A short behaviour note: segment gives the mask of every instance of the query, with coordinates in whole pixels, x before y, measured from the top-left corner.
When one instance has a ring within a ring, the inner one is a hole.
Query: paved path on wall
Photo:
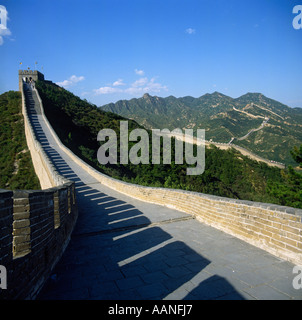
[[[302,299],[302,290],[295,290],[292,285],[294,277],[292,264],[279,259],[232,236],[200,223],[185,213],[136,200],[114,191],[100,184],[70,159],[56,144],[41,116],[33,113],[31,117],[37,134],[46,151],[62,174],[76,183],[77,198],[79,203],[79,217],[69,245],[37,299],[102,299],[106,300],[187,299]]]

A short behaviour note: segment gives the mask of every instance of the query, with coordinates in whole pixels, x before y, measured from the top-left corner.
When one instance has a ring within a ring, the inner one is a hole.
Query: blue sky
[[[35,61],[38,70],[45,74],[45,78],[60,84],[77,95],[94,103],[98,106],[121,99],[129,99],[142,96],[145,92],[164,97],[171,95],[178,97],[187,96],[198,97],[206,93],[217,91],[235,98],[249,92],[260,92],[269,97],[293,107],[302,107],[302,29],[297,30],[293,28],[292,22],[294,18],[293,7],[302,3],[298,0],[147,0],[0,0],[0,4],[6,7],[9,19],[7,23],[8,32],[0,37],[0,93],[10,90],[18,90],[18,69],[35,68]]]

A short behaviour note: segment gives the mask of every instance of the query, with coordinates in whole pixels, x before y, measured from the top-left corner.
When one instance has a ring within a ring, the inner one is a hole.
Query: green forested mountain
[[[27,146],[24,129],[24,122],[22,113],[21,96],[20,92],[10,91],[0,95],[0,175],[0,188],[13,190],[18,189],[40,189],[40,183],[35,173],[31,159],[31,156]]]
[[[249,150],[264,158],[293,165],[295,165],[290,155],[290,151],[294,146],[302,144],[302,108],[291,108],[274,100],[270,99],[259,93],[249,93],[235,99],[214,91],[214,94],[206,94],[198,98],[188,97],[176,98],[172,96],[162,98],[145,94],[142,98],[120,101],[102,106],[102,110],[109,111],[134,120],[149,129],[154,128],[160,129],[167,128],[171,130],[177,128],[201,128],[206,130],[206,140],[211,140],[215,142],[229,143],[233,137],[232,143],[244,147]]]
[[[96,138],[100,129],[111,128],[117,133],[119,142],[119,122],[125,118],[103,110],[77,97],[68,91],[54,84],[47,82],[38,81],[36,85],[42,99],[46,115],[63,143],[85,161],[102,172],[120,180],[143,185],[157,187],[166,187],[193,191],[240,199],[273,203],[298,207],[302,205],[302,198],[299,185],[296,180],[290,179],[288,171],[268,166],[264,163],[259,163],[244,156],[232,149],[225,151],[219,149],[214,146],[206,149],[206,164],[205,171],[202,175],[190,176],[186,175],[187,164],[177,165],[172,161],[172,165],[153,165],[150,158],[150,164],[129,165],[100,165],[97,160],[97,151],[100,145]],[[183,104],[173,97],[165,99],[145,95],[143,99],[150,100],[145,106],[157,100],[166,101],[160,105],[163,110],[157,109],[159,113],[170,106],[173,101],[178,103],[180,109]],[[129,121],[129,131],[140,126],[134,121]],[[226,99],[219,94],[215,94],[217,101]],[[212,101],[210,95],[203,99]],[[149,145],[151,150],[152,146],[150,134]],[[183,99],[193,101],[193,98],[188,97]],[[289,197],[284,196],[288,191]],[[216,107],[223,109],[223,105]]]

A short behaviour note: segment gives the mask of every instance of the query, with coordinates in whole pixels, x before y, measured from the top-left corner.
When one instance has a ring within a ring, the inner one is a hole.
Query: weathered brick
[[[13,235],[16,236],[21,235],[30,234],[31,230],[30,227],[25,227],[23,228],[14,229],[13,231]]]
[[[289,238],[284,238],[283,240],[285,243],[295,247],[297,247],[297,241],[293,240]]]
[[[13,222],[13,228],[15,229],[22,228],[30,226],[30,223],[29,219],[20,219],[22,220],[17,220]]]
[[[13,244],[16,245],[18,245],[23,243],[30,242],[30,236],[29,234],[27,235],[18,235],[14,236],[13,240]]]
[[[297,253],[297,254],[301,253],[301,250],[297,247],[292,246],[288,244],[285,244],[285,248],[289,250],[291,252]]]
[[[27,212],[22,212],[14,213],[13,215],[13,219],[16,220],[29,219],[30,217],[30,213],[29,211]]]
[[[29,204],[29,202],[28,198],[14,198],[14,207],[17,206],[25,206]]]
[[[272,237],[273,234],[270,232],[266,230],[261,230],[261,232],[264,236],[265,235],[269,237]]]
[[[24,242],[20,243],[13,241],[14,254],[16,257],[16,255],[18,256],[21,252],[23,256],[25,252],[30,252],[31,247],[31,243],[29,242]]]
[[[302,236],[300,235],[295,234],[290,232],[286,232],[285,235],[287,237],[296,241],[301,241],[302,243]]]
[[[297,228],[292,227],[284,224],[282,224],[281,229],[292,233],[297,234],[299,235],[301,230]]]
[[[271,237],[270,242],[276,245],[281,248],[285,248],[286,246],[284,243],[273,238],[272,239]]]

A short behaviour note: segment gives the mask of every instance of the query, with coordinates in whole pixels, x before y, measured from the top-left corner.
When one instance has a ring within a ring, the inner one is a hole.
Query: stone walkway
[[[200,223],[187,214],[161,206],[150,204],[128,197],[102,185],[84,171],[67,156],[57,145],[40,115],[33,113],[31,117],[37,134],[46,151],[60,172],[68,178],[75,181],[79,206],[79,217],[69,245],[43,289],[38,296],[38,300],[59,299],[143,300],[154,299],[194,300],[211,299],[249,300],[258,299],[302,299],[302,289],[296,291],[292,285],[294,277],[292,264],[277,258],[230,235]]]

